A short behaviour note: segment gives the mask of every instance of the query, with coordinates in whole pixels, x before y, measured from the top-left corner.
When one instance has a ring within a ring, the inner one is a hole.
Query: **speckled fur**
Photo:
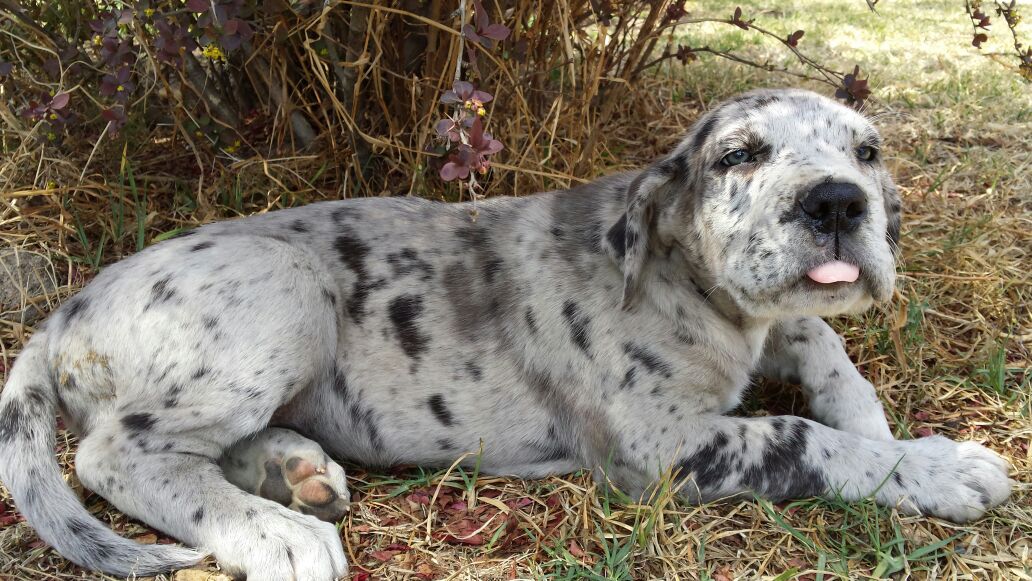
[[[566,191],[482,201],[475,221],[469,207],[408,198],[376,198],[322,203],[202,227],[108,267],[36,332],[14,368],[0,404],[0,475],[39,534],[78,564],[120,574],[145,574],[187,564],[200,555],[181,547],[137,545],[116,536],[89,515],[63,483],[51,452],[57,407],[82,438],[75,464],[82,482],[130,515],[216,556],[222,565],[254,579],[327,579],[344,574],[347,565],[334,527],[229,484],[217,463],[228,448],[273,426],[292,429],[321,446],[330,456],[369,465],[444,465],[483,444],[482,471],[530,478],[587,467],[633,494],[644,491],[666,467],[675,467],[688,500],[706,500],[750,492],[771,498],[835,494],[854,499],[873,493],[878,502],[961,521],[975,518],[1009,495],[1004,461],[979,445],[934,438],[894,442],[872,386],[857,373],[832,329],[817,317],[857,311],[891,296],[894,283],[893,246],[899,235],[900,199],[882,163],[857,160],[856,147],[880,142],[876,131],[861,115],[818,95],[802,91],[758,91],[725,102],[699,119],[680,146],[641,172],[612,176]],[[814,234],[798,219],[799,200],[812,186],[827,181],[853,182],[867,195],[868,214],[856,232],[833,240]],[[743,418],[726,416],[757,374],[801,382],[817,421],[795,417]],[[860,281],[820,288],[804,278],[808,269],[838,256],[860,266]],[[724,168],[720,157],[741,146],[759,153],[756,163]],[[245,473],[251,456],[230,458]]]

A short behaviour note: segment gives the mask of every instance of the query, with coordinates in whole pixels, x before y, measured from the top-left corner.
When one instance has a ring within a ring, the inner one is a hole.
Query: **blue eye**
[[[856,150],[856,154],[858,158],[862,161],[873,161],[877,156],[877,149],[873,147],[867,146],[861,146]]]
[[[738,149],[726,155],[721,159],[720,163],[726,167],[730,167],[753,161],[754,159],[753,155],[749,152],[743,149]]]

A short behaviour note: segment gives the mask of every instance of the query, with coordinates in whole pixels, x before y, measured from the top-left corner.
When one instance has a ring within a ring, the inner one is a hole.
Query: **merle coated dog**
[[[840,338],[819,317],[859,311],[891,297],[902,204],[882,161],[880,135],[862,115],[818,95],[800,90],[754,91],[725,102],[701,117],[674,150],[640,172],[611,176],[570,190],[484,201],[475,220],[469,206],[405,198],[362,199],[321,203],[201,227],[108,267],[37,330],[17,360],[0,401],[0,476],[39,535],[73,562],[115,574],[146,574],[194,564],[203,553],[176,546],[140,545],[119,537],[91,516],[64,482],[53,454],[56,409],[81,438],[75,464],[80,480],[122,511],[217,558],[223,567],[257,579],[325,580],[345,574],[348,564],[333,522],[349,506],[344,471],[331,458],[371,465],[445,465],[483,443],[482,470],[531,478],[587,467],[630,494],[641,493],[671,466],[688,501],[705,501],[749,492],[776,499],[822,495],[863,498],[957,521],[975,519],[1010,495],[1007,463],[981,445],[938,437],[894,441],[874,389],[851,364]],[[757,374],[801,383],[814,417],[728,417]]]

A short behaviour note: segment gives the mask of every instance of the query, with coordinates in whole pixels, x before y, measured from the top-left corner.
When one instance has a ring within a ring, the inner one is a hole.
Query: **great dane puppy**
[[[368,465],[445,465],[483,443],[482,470],[531,478],[587,467],[630,494],[640,493],[672,466],[692,502],[752,492],[771,499],[840,495],[958,521],[974,519],[1009,496],[1007,463],[981,445],[938,437],[894,441],[874,389],[852,365],[838,336],[819,317],[859,311],[892,295],[901,200],[882,162],[880,135],[862,115],[809,91],[765,89],[727,101],[704,115],[675,149],[643,171],[607,177],[572,190],[482,201],[474,218],[470,206],[403,198],[374,198],[322,203],[202,227],[108,267],[36,332],[13,368],[0,403],[0,474],[29,522],[60,553],[81,565],[117,574],[148,574],[193,564],[202,553],[176,546],[140,545],[117,536],[90,515],[62,479],[53,451],[57,408],[81,438],[75,465],[81,482],[127,514],[216,557],[223,567],[254,580],[326,580],[345,574],[347,562],[334,524],[349,503],[343,470],[330,457]],[[728,417],[756,374],[800,382],[815,417]]]

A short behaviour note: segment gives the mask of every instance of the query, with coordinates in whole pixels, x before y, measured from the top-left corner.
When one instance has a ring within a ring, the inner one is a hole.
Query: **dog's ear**
[[[607,232],[604,245],[608,253],[621,267],[624,277],[622,305],[625,311],[631,309],[638,301],[643,281],[643,272],[650,252],[664,243],[657,234],[657,217],[665,211],[691,207],[690,191],[702,186],[691,168],[698,165],[697,157],[719,124],[721,106],[697,120],[686,138],[668,155],[651,165],[637,176],[628,187],[626,194],[626,209],[622,216]]]
[[[655,243],[655,223],[658,205],[666,201],[668,192],[674,182],[682,179],[671,159],[667,158],[651,166],[639,174],[630,184],[626,192],[626,209],[617,222],[608,230],[603,244],[611,258],[621,266],[624,281],[622,303],[624,309],[629,310],[635,305],[639,297],[643,280],[643,272],[652,247]]]

